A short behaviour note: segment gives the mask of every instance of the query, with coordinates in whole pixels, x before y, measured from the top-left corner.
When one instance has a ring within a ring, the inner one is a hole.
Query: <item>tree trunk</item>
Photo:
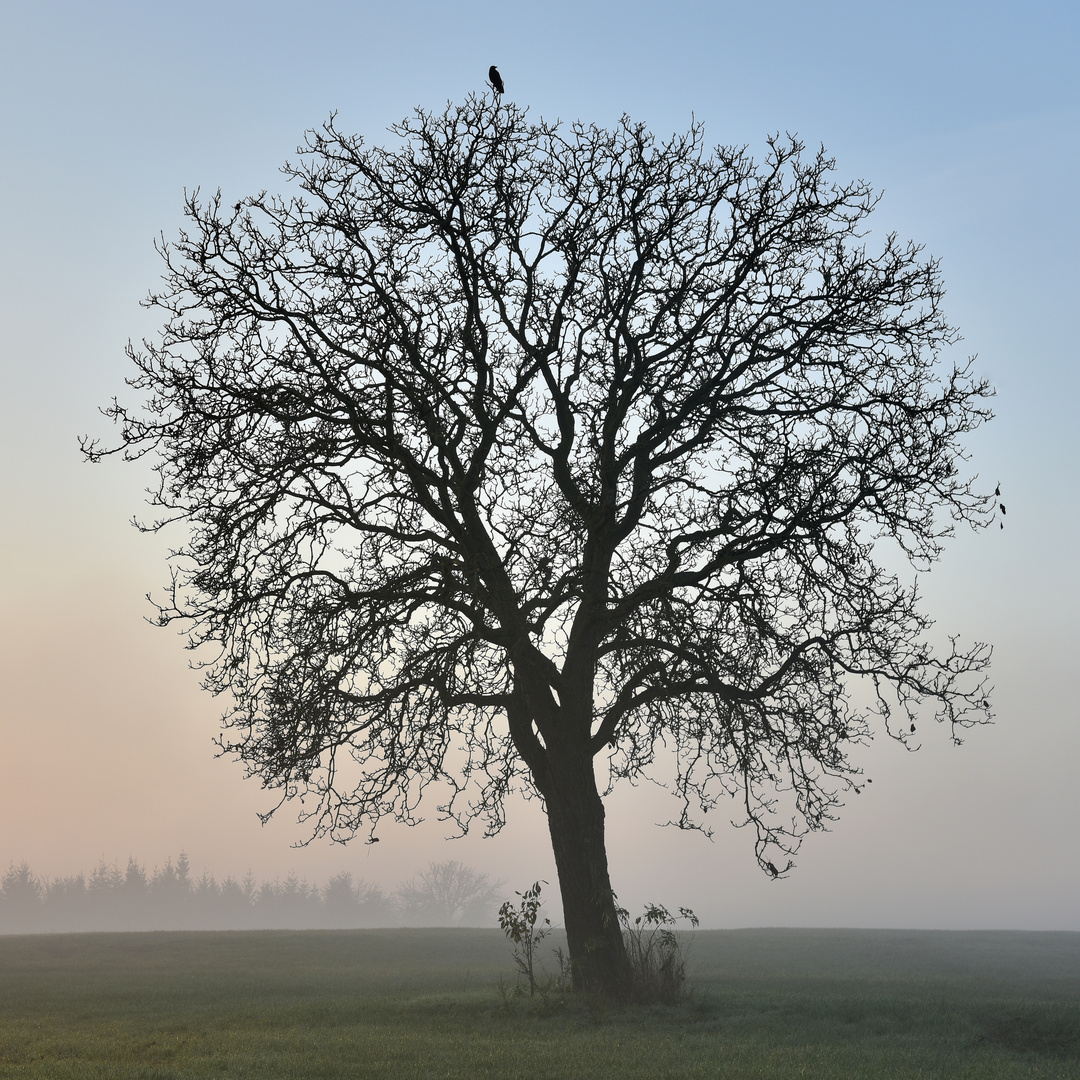
[[[611,1000],[627,999],[632,988],[631,973],[609,879],[605,840],[605,809],[596,786],[591,755],[585,754],[564,768],[553,768],[545,798],[548,822],[559,879],[574,990],[595,992]]]

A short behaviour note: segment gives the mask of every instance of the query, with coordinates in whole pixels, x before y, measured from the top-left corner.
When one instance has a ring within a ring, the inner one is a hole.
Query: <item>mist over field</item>
[[[0,879],[0,934],[190,930],[349,929],[392,927],[496,927],[499,907],[511,894],[504,884],[453,860],[430,864],[390,890],[342,871],[324,883],[310,882],[291,873],[282,880],[257,880],[250,871],[241,877],[228,876],[219,882],[207,870],[194,877],[186,852],[149,871],[133,858],[123,867],[101,863],[89,873],[50,878],[38,877],[26,863],[10,867]]]

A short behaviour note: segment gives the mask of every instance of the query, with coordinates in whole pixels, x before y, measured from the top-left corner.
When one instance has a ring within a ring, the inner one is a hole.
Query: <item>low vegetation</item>
[[[697,931],[690,960],[690,993],[677,1004],[607,1009],[584,996],[563,996],[560,1008],[506,1010],[499,997],[499,982],[513,975],[512,949],[500,930],[414,930],[57,935],[0,937],[0,1078],[83,1078],[445,1078],[515,1080],[755,1078],[1033,1080],[1080,1077],[1080,934],[827,931]],[[541,952],[564,945],[560,931],[552,931]]]
[[[696,931],[699,923],[694,911],[680,906],[678,915],[673,915],[662,905],[647,903],[642,914],[632,919],[629,912],[621,906],[617,908],[634,980],[634,996],[638,1001],[675,1004],[685,996],[687,980],[686,965],[686,939],[675,930],[680,921],[687,923]]]
[[[511,901],[504,902],[499,911],[499,924],[508,940],[513,944],[513,954],[518,976],[528,986],[529,996],[535,996],[537,988],[537,955],[541,943],[551,932],[550,918],[540,919],[542,885],[548,883],[538,881],[523,892],[516,892],[520,902],[515,906]]]

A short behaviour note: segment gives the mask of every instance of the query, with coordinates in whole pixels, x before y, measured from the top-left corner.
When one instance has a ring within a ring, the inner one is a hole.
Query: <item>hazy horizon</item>
[[[168,583],[165,554],[180,535],[141,536],[128,521],[145,515],[146,465],[82,463],[76,436],[116,437],[96,410],[124,391],[126,341],[156,334],[160,319],[138,305],[161,276],[153,238],[178,233],[184,188],[222,189],[225,200],[287,188],[278,171],[308,130],[338,110],[338,126],[376,143],[418,104],[435,109],[483,89],[488,65],[498,63],[509,98],[540,116],[612,125],[625,110],[662,137],[702,121],[708,142],[739,143],[761,158],[768,133],[789,130],[836,156],[838,181],[863,177],[885,196],[871,219],[876,236],[895,229],[942,260],[947,315],[965,337],[946,359],[978,354],[977,368],[997,387],[996,419],[971,438],[972,467],[1008,504],[1005,528],[958,535],[922,588],[938,634],[994,643],[995,723],[952,747],[946,730],[926,724],[917,754],[883,738],[857,756],[874,785],[849,798],[830,832],[809,837],[789,878],[771,882],[755,865],[751,835],[718,822],[715,840],[653,825],[678,815],[678,805],[650,785],[618,788],[608,801],[609,860],[615,891],[631,910],[646,901],[694,908],[705,926],[1080,930],[1080,868],[1073,831],[1080,814],[1080,732],[1073,684],[1080,591],[1075,549],[1080,515],[1080,426],[1073,415],[1080,378],[1075,330],[1080,216],[1075,190],[1080,154],[1080,9],[1071,4],[908,5],[888,12],[848,3],[768,6],[677,3],[661,18],[648,5],[556,4],[536,13],[470,2],[451,11],[426,3],[368,10],[343,4],[190,6],[170,11],[111,0],[93,7],[50,2],[9,8],[0,45],[5,165],[0,172],[0,503],[0,763],[0,873],[23,862],[48,879],[135,860],[155,867],[185,849],[195,872],[325,882],[343,871],[390,888],[433,861],[458,860],[520,891],[539,878],[558,888],[540,803],[513,800],[503,834],[450,841],[432,803],[421,827],[382,826],[378,845],[311,843],[288,804],[263,828],[256,815],[275,803],[235,762],[214,758],[221,703],[200,690],[179,636],[150,626],[146,596]]]

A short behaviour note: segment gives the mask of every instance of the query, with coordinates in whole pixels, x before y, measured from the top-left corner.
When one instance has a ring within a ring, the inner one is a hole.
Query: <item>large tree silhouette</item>
[[[88,452],[154,456],[162,518],[188,525],[161,620],[186,624],[192,646],[215,646],[206,685],[232,696],[221,743],[285,801],[296,797],[314,835],[372,833],[383,815],[411,822],[426,786],[439,786],[443,813],[498,830],[511,789],[540,794],[549,822],[576,985],[625,995],[629,977],[608,874],[602,791],[617,778],[673,775],[680,825],[699,828],[721,802],[754,827],[760,866],[783,874],[804,831],[821,827],[861,775],[848,752],[876,729],[904,740],[923,709],[956,728],[985,719],[986,647],[931,649],[915,589],[894,567],[928,567],[956,521],[983,522],[988,504],[963,473],[963,436],[988,417],[986,385],[938,354],[957,337],[942,315],[939,267],[916,246],[885,235],[869,250],[862,239],[877,198],[865,183],[837,184],[829,158],[777,137],[758,164],[739,148],[705,152],[699,127],[664,144],[626,118],[614,129],[533,124],[515,106],[474,98],[400,123],[392,148],[369,147],[328,122],[284,169],[302,197],[187,198],[187,230],[162,248],[166,284],[149,301],[167,314],[161,340],[130,350],[141,405],[113,404],[122,445]]]

